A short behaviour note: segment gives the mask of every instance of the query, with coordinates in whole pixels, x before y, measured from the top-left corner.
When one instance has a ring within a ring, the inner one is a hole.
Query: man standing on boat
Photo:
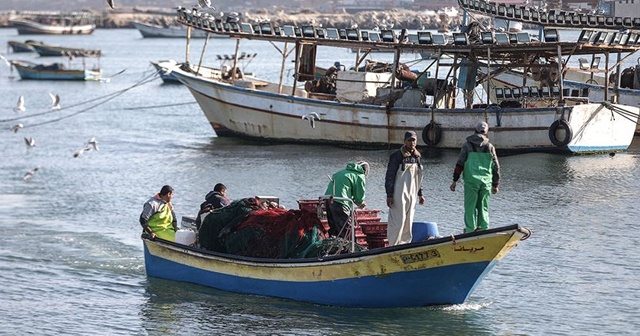
[[[345,238],[349,231],[346,227],[354,219],[352,215],[352,208],[354,204],[361,208],[365,208],[365,191],[366,177],[369,171],[369,163],[362,161],[355,163],[348,163],[345,169],[339,171],[333,174],[324,195],[333,196],[325,201],[325,207],[327,214],[327,218],[330,229],[329,230],[329,235]],[[352,202],[344,199],[352,200]]]
[[[152,197],[144,204],[142,212],[139,219],[144,231],[153,239],[157,237],[163,239],[171,241],[175,241],[175,233],[177,230],[177,220],[171,204],[171,201],[174,189],[168,185],[163,186],[158,194]]]
[[[498,189],[500,177],[500,168],[498,159],[494,147],[489,141],[487,136],[488,130],[488,124],[485,122],[479,122],[475,128],[475,133],[467,138],[461,149],[455,168],[453,175],[453,182],[450,187],[450,191],[455,191],[457,182],[462,172],[464,180],[464,202],[465,212],[464,217],[466,233],[473,232],[477,230],[486,230],[489,225],[489,217],[488,212],[490,195],[498,193]]]
[[[416,149],[417,139],[417,134],[413,131],[407,131],[404,137],[404,145],[398,150],[392,153],[389,159],[385,179],[385,188],[387,196],[387,204],[389,208],[387,235],[390,246],[408,243],[412,242],[412,225],[415,212],[416,203],[424,204],[425,199],[421,190],[423,170],[421,162],[421,153]]]

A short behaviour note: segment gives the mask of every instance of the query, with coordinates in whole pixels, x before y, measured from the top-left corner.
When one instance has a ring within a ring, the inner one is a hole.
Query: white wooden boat
[[[424,78],[397,63],[383,66],[377,71],[334,70],[326,72],[327,87],[320,89],[322,81],[314,82],[315,56],[317,48],[332,47],[367,49],[373,42],[364,39],[357,29],[349,29],[338,39],[319,38],[313,26],[276,28],[266,23],[259,30],[245,31],[239,22],[239,28],[219,29],[213,21],[181,8],[178,15],[182,24],[215,34],[249,39],[294,46],[297,50],[295,79],[305,83],[304,89],[252,78],[244,78],[214,67],[174,67],[171,72],[189,88],[215,130],[221,130],[226,134],[268,141],[339,144],[348,146],[383,147],[399,143],[405,131],[412,130],[423,134],[418,144],[436,148],[458,149],[480,119],[490,124],[490,137],[497,148],[506,151],[544,151],[582,153],[623,150],[631,144],[640,111],[639,107],[601,102],[571,104],[563,97],[539,97],[547,103],[544,107],[527,107],[520,101],[512,106],[492,106],[488,98],[484,98],[475,91],[492,78],[477,77],[477,66],[499,62],[504,69],[522,67],[522,58],[562,58],[569,54],[588,55],[611,52],[628,54],[640,49],[637,45],[598,45],[575,41],[521,42],[502,44],[497,41],[487,44],[472,44],[467,33],[454,33],[454,42],[435,45],[429,32],[417,32],[418,39],[387,39],[372,44],[378,49],[393,49],[397,53],[438,52],[452,57],[439,59],[421,71],[438,73],[439,66],[454,69],[447,78]],[[314,113],[319,117],[311,125],[306,119]],[[355,70],[362,64],[354,64]]]
[[[95,30],[96,26],[95,24],[87,23],[86,24],[74,23],[73,21],[63,20],[58,21],[56,24],[47,24],[30,20],[22,19],[17,19],[15,20],[9,20],[10,24],[17,29],[19,35],[25,35],[41,34],[52,35],[67,35],[90,34]]]

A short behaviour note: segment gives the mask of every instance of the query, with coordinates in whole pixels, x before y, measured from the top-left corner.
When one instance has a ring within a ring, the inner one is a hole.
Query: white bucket
[[[175,242],[181,244],[189,246],[194,244],[196,241],[196,234],[194,231],[190,230],[181,230],[183,229],[176,231],[175,236]]]

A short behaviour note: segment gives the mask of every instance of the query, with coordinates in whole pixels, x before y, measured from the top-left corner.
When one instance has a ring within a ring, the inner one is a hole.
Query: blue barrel
[[[412,222],[412,242],[417,242],[426,240],[430,237],[438,237],[439,235],[437,224],[433,222]]]

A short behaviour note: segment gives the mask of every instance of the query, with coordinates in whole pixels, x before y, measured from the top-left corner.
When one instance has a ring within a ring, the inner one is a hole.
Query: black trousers
[[[335,236],[343,238],[347,238],[348,229],[351,222],[351,211],[349,207],[341,203],[334,201],[331,204],[329,200],[325,200],[325,207],[327,214],[327,218],[330,229],[329,228],[329,233],[331,236]]]

